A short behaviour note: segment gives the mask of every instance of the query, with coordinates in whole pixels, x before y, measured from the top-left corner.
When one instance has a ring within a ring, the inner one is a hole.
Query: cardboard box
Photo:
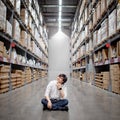
[[[15,19],[14,18],[13,25],[13,37],[16,41],[20,42],[20,29],[18,21]]]
[[[98,31],[95,31],[93,34],[93,47],[96,47],[98,38]]]
[[[102,60],[104,61],[108,59],[108,49],[102,49],[102,57],[103,55]]]
[[[113,44],[115,45],[111,45],[110,48],[110,57],[112,58],[117,57],[117,44]]]
[[[93,14],[93,28],[96,24],[97,22],[97,12],[95,11],[97,11],[95,7]]]
[[[14,4],[16,12],[20,15],[20,10],[21,0],[15,0]]]
[[[101,0],[101,15],[103,15],[107,9],[106,10],[107,4],[107,0]]]
[[[28,13],[26,9],[21,9],[20,16],[22,20],[26,25],[27,27],[28,23]]]
[[[6,20],[6,7],[2,1],[0,1],[0,29],[1,29],[5,30]]]
[[[116,32],[117,23],[115,22],[117,22],[116,19],[117,21],[116,15],[117,17],[116,12],[116,8],[109,16],[109,36],[111,36],[115,34]]]
[[[100,18],[101,20],[101,1],[99,1],[97,5],[97,20],[98,22]]]
[[[108,36],[108,19],[107,19],[103,21],[101,25],[101,41],[104,41]]]
[[[20,38],[21,36],[20,41],[20,42],[22,45],[27,47],[27,42],[26,44],[27,39],[27,35],[26,31],[23,31],[22,29],[21,34]]]
[[[97,36],[98,34],[97,45],[101,43],[101,27],[98,31],[98,33]]]
[[[117,30],[120,30],[120,2],[117,6]]]
[[[8,88],[9,88],[9,84],[1,84],[0,87],[1,89]]]
[[[5,32],[8,33],[11,37],[12,35],[12,25],[8,22],[10,21],[6,20],[6,27]]]
[[[0,84],[8,84],[9,83],[9,79],[1,79]]]
[[[88,17],[88,8],[86,6],[85,11],[85,23],[87,21]]]

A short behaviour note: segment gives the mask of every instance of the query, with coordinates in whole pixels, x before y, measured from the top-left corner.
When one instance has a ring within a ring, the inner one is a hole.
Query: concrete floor
[[[117,95],[95,87],[87,83],[81,82],[77,80],[71,80],[67,85],[68,92],[69,106],[69,110],[68,112],[58,111],[42,111],[42,106],[40,102],[40,101],[44,95],[45,88],[47,84],[47,80],[43,79],[32,83],[25,86],[12,91],[5,94],[0,95],[0,120],[50,120],[120,120],[120,95]]]

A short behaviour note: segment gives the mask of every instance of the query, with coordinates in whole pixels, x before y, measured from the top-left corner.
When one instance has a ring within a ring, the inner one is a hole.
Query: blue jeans
[[[66,106],[68,104],[68,100],[66,99],[62,99],[58,100],[54,99],[50,99],[52,103],[52,109],[56,110],[54,109],[60,109],[62,107]],[[45,106],[43,107],[47,107],[47,105],[48,101],[44,98],[41,100],[41,103]]]

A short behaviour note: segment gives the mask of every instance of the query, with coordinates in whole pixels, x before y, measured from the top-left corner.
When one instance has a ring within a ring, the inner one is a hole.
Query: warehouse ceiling
[[[48,27],[58,27],[59,10],[59,0],[38,0],[39,2],[39,6],[40,4],[41,9],[44,19],[44,20]],[[62,27],[67,27],[67,28],[69,27],[70,29],[71,24],[73,21],[75,14],[76,10],[79,0],[62,0],[62,16],[61,14]]]

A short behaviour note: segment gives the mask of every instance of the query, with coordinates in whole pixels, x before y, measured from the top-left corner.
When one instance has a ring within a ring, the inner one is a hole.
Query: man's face
[[[58,76],[57,79],[57,81],[61,84],[63,84],[63,78]]]

